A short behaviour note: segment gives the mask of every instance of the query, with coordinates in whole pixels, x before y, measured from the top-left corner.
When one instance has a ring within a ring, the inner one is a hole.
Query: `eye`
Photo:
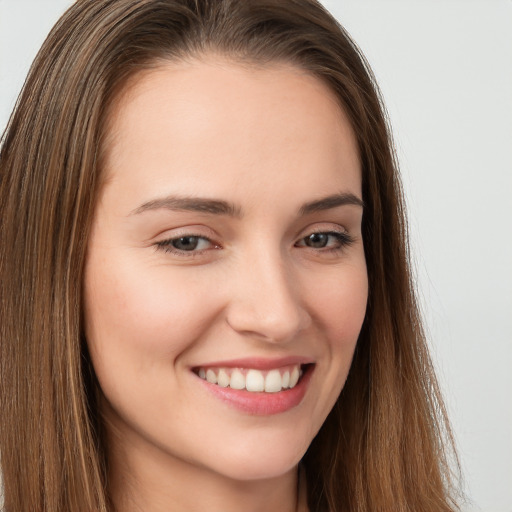
[[[345,232],[329,231],[327,232],[314,232],[299,240],[295,245],[299,247],[307,247],[309,248],[327,251],[334,251],[341,250],[352,243],[354,241],[352,237]]]
[[[212,241],[205,237],[197,235],[186,235],[161,241],[156,244],[157,248],[167,252],[183,255],[186,253],[198,253],[213,248],[218,248]]]

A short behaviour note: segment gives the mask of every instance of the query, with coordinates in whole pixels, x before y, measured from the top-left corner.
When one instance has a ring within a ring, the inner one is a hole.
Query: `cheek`
[[[331,279],[318,280],[315,288],[316,292],[310,299],[310,303],[314,305],[314,309],[317,320],[327,334],[330,347],[332,351],[349,349],[354,348],[365,316],[368,296],[368,280],[365,264],[348,266],[340,271]]]
[[[170,276],[167,267],[150,267],[144,271],[135,271],[129,261],[124,264],[118,259],[109,257],[107,261],[117,261],[115,266],[93,261],[88,263],[85,282],[85,313],[86,335],[92,356],[97,358],[123,360],[127,363],[140,366],[151,361],[158,360],[172,361],[183,352],[203,333],[215,315],[215,305],[201,283],[197,280],[186,279],[178,272]]]
[[[325,347],[331,361],[331,367],[329,371],[333,386],[332,400],[336,399],[344,384],[350,368],[354,352],[366,312],[368,292],[368,282],[366,266],[363,260],[357,264],[344,267],[329,284],[328,280],[323,281],[323,285],[316,295],[315,306],[317,321],[325,334]]]
[[[326,268],[324,273],[318,274],[303,284],[303,289],[308,290],[307,299],[317,332],[318,339],[316,344],[320,363],[313,377],[319,393],[314,400],[310,435],[314,437],[330,412],[343,388],[351,366],[353,356],[366,311],[368,288],[367,270],[363,258],[351,264],[345,264],[338,267]]]

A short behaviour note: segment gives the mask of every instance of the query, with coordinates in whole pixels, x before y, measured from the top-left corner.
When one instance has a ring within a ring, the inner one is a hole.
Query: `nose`
[[[292,272],[291,266],[286,264],[280,256],[266,252],[245,259],[238,266],[232,278],[232,284],[230,301],[227,310],[227,323],[238,333],[255,337],[276,343],[285,343],[294,339],[298,333],[307,328],[311,323],[311,317],[302,301],[299,285]]]

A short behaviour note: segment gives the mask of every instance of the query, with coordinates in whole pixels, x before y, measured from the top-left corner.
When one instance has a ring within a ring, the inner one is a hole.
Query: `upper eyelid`
[[[323,226],[319,227],[315,227],[308,229],[305,230],[306,233],[317,233],[315,232],[322,233],[348,233],[347,229],[339,225],[335,225],[338,227],[325,227]]]
[[[157,243],[161,241],[168,241],[184,237],[194,236],[207,239],[214,242],[216,238],[220,238],[217,233],[207,226],[201,225],[196,226],[186,226],[166,229],[161,231],[156,235],[153,238]]]
[[[220,244],[215,240],[222,237],[206,226],[197,227],[191,226],[189,227],[185,227],[170,229],[163,231],[158,237],[162,236],[162,240],[157,240],[156,243],[167,242],[180,238],[193,236],[205,239],[220,246]],[[295,234],[294,239],[299,240],[311,234],[318,233],[336,233],[349,235],[350,231],[344,226],[335,222],[333,223],[326,222],[324,223],[316,223],[305,228],[303,228]],[[161,234],[170,231],[177,231],[177,233],[163,235]],[[207,234],[199,232],[205,228],[209,233]]]
[[[324,223],[316,223],[305,228],[300,230],[297,234],[296,237],[297,240],[306,237],[311,234],[318,233],[336,233],[344,235],[349,235],[350,231],[344,226],[338,223],[333,222],[333,223],[326,222]]]

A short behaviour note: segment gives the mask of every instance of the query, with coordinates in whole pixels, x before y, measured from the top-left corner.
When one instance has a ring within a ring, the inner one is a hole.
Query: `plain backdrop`
[[[430,336],[432,352],[453,423],[465,478],[465,488],[469,501],[463,512],[512,512],[512,119],[512,0],[324,0],[325,4],[351,34],[370,61],[386,101],[396,141],[408,206],[411,239],[421,301]],[[31,62],[49,30],[59,16],[72,2],[68,0],[0,0],[0,132],[4,128]]]

